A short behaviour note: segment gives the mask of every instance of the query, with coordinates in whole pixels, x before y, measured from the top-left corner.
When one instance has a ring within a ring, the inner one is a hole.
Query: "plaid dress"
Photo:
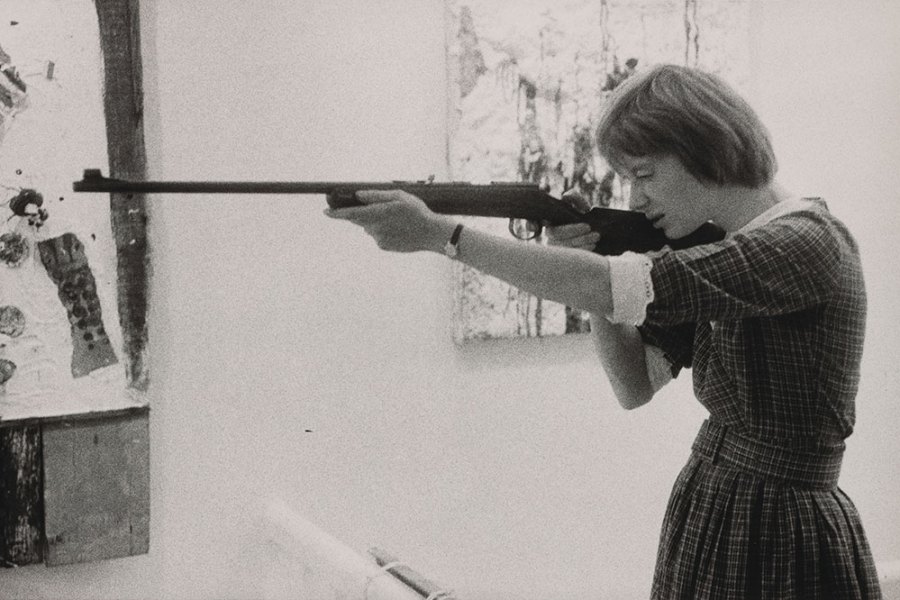
[[[873,560],[861,522],[853,503],[837,485],[845,438],[852,433],[865,323],[866,299],[857,245],[842,223],[829,213],[823,202],[816,202],[713,244],[651,254],[654,297],[640,330],[646,343],[660,347],[676,375],[681,368],[692,368],[694,393],[710,414],[694,442],[691,456],[675,482],[663,523],[652,591],[653,599],[873,599],[881,597]]]

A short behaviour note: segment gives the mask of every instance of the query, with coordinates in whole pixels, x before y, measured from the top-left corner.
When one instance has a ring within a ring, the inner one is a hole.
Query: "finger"
[[[350,221],[358,223],[363,222],[367,222],[378,218],[383,211],[383,204],[377,205],[365,205],[342,208],[335,209],[331,208],[326,208],[323,213],[330,218]]]
[[[402,192],[398,190],[361,190],[356,193],[356,197],[362,204],[371,204],[395,201],[400,199]]]
[[[560,225],[548,227],[546,229],[549,238],[556,240],[563,240],[586,235],[591,231],[590,226],[586,223],[571,223],[573,224]]]
[[[569,240],[568,245],[574,248],[593,249],[600,240],[600,235],[595,232],[591,232],[590,234]]]
[[[581,246],[580,247],[586,250],[593,251],[601,239],[601,235],[597,232],[593,232],[585,237]]]
[[[353,221],[358,217],[358,213],[353,206],[353,208],[341,208],[339,209],[327,208],[323,211],[325,215],[331,218],[340,220]]]
[[[573,188],[563,193],[561,199],[576,208],[584,212],[590,211],[591,207],[590,201],[576,189]]]
[[[593,249],[600,240],[600,234],[592,231],[587,234],[572,237],[564,239],[554,240],[551,241],[552,245],[563,247],[585,249]]]

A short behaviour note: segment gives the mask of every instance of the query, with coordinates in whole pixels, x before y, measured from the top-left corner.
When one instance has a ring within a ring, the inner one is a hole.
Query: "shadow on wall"
[[[372,557],[364,557],[312,523],[282,500],[272,500],[267,507],[264,525],[272,553],[269,573],[265,579],[264,592],[266,600],[338,598],[374,600],[419,600],[435,586],[391,557],[382,565]],[[427,596],[446,600],[454,600],[453,592],[435,591]],[[415,583],[407,579],[402,582],[395,574],[402,569],[411,574]]]

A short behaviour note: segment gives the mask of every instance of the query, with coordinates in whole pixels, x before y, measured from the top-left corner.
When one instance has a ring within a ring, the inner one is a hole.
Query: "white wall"
[[[619,411],[583,337],[485,343],[457,349],[449,336],[451,268],[441,257],[382,254],[358,232],[321,216],[322,198],[162,197],[153,200],[151,539],[150,555],[98,564],[0,572],[0,596],[39,598],[258,598],[265,561],[259,523],[266,500],[280,496],[330,533],[362,551],[371,545],[383,546],[467,598],[647,597],[659,527],[670,487],[704,413],[692,399],[686,376],[644,410]],[[195,2],[161,0],[143,5],[148,140],[153,178],[310,179],[393,179],[445,174],[443,3],[434,0],[296,2],[292,0]],[[878,559],[900,558],[897,412],[892,402],[900,381],[887,358],[900,353],[893,302],[898,293],[891,244],[898,226],[897,9],[892,3],[865,3],[865,10],[844,14],[845,3],[795,1],[766,3],[760,14],[760,64],[755,99],[774,132],[786,178],[830,198],[833,209],[857,230],[866,254],[872,320],[857,434],[851,441],[842,483],[861,509]]]
[[[869,315],[861,387],[857,402],[857,433],[849,439],[841,486],[856,501],[877,559],[884,561],[900,559],[900,462],[898,458],[900,418],[896,400],[900,385],[898,329],[900,286],[897,264],[897,243],[900,220],[900,63],[900,3],[872,0],[851,4],[833,0],[810,3],[801,0],[766,2],[759,43],[757,106],[772,130],[785,181],[802,193],[824,196],[835,213],[847,222],[861,245],[869,298]]]

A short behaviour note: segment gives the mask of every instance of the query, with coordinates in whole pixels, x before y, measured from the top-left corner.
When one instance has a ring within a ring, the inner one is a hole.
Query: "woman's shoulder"
[[[820,197],[798,197],[783,201],[737,232],[735,237],[746,236],[752,238],[786,239],[789,243],[792,239],[797,242],[833,245],[836,251],[858,253],[858,244],[846,224],[830,210],[826,201]]]
[[[801,235],[805,238],[812,237],[825,243],[829,240],[846,250],[856,253],[858,249],[857,242],[847,225],[828,208],[828,204],[823,198],[816,196],[788,200],[784,210],[764,224],[768,229],[785,234]]]
[[[792,197],[781,201],[756,217],[735,232],[736,234],[745,233],[773,224],[796,223],[808,219],[819,221],[835,219],[828,207],[826,201],[820,197]]]

